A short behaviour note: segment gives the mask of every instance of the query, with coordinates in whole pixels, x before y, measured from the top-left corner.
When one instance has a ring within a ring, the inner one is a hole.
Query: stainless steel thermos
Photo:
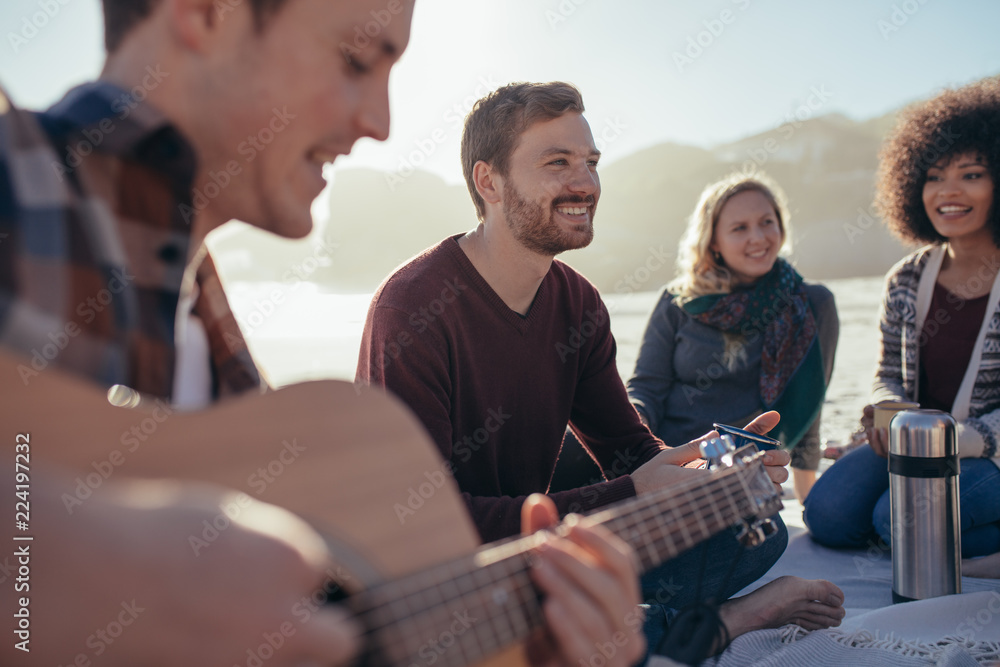
[[[949,414],[935,410],[908,410],[897,413],[890,422],[889,455],[893,581],[893,602],[918,600],[961,592],[961,541],[959,514],[959,465],[955,421]]]

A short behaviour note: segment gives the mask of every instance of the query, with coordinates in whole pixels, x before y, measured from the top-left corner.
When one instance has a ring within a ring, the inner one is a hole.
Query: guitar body
[[[174,478],[209,482],[243,492],[252,498],[285,508],[305,518],[327,538],[338,565],[353,582],[362,582],[364,589],[382,580],[398,578],[474,552],[481,544],[451,475],[418,420],[400,401],[376,390],[336,381],[307,382],[263,395],[231,399],[202,412],[179,413],[158,402],[130,409],[111,406],[104,391],[83,380],[51,368],[32,378],[26,388],[3,398],[7,439],[17,432],[30,433],[32,474],[48,472],[68,479],[65,493],[73,495],[78,481],[113,466],[109,481],[128,478]],[[522,646],[516,645],[481,664],[524,665]],[[0,372],[14,378],[23,360],[0,351]]]
[[[326,538],[344,589],[352,594],[347,605],[366,628],[366,658],[379,667],[405,667],[418,663],[435,638],[447,636],[454,648],[432,658],[439,667],[526,665],[524,645],[544,624],[539,595],[530,578],[530,550],[539,543],[535,537],[501,542],[482,548],[450,472],[414,415],[397,400],[380,392],[337,381],[303,383],[266,394],[229,400],[200,412],[178,413],[162,402],[137,401],[137,408],[113,407],[104,391],[56,369],[47,369],[3,399],[5,438],[29,434],[32,480],[44,475],[49,492],[58,493],[69,510],[106,482],[134,478],[167,478],[210,482],[293,512],[311,523]],[[767,538],[767,518],[780,509],[780,501],[754,447],[720,453],[721,468],[653,493],[606,507],[591,517],[634,547],[642,571],[654,567],[728,527],[740,523],[750,545]],[[0,351],[0,372],[17,378],[20,359]],[[444,633],[460,616],[478,618],[466,633]]]

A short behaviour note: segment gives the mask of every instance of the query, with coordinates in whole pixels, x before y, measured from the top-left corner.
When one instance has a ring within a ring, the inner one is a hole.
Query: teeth
[[[337,157],[337,153],[327,152],[316,149],[309,152],[309,160],[320,164],[333,163]]]
[[[971,210],[971,207],[965,207],[954,205],[947,205],[938,208],[938,212],[946,214],[949,213],[953,213],[966,212]]]
[[[748,253],[748,256],[752,258],[759,258],[764,257],[767,253],[766,249],[765,250],[754,253]]]
[[[587,207],[577,207],[573,208],[561,207],[556,209],[561,213],[569,215],[584,215],[587,211]]]

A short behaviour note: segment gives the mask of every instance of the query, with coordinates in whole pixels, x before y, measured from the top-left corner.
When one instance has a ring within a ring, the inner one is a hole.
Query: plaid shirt
[[[196,165],[193,149],[162,115],[111,84],[100,82],[81,85],[45,113],[37,114],[14,109],[0,89],[0,344],[25,357],[17,372],[25,385],[52,364],[109,387],[118,383],[152,396],[171,399],[176,362],[175,321],[179,297],[197,281],[200,293],[193,312],[203,320],[210,344],[214,398],[265,388],[227,301],[213,263],[203,247],[185,276],[190,247],[191,191]]]

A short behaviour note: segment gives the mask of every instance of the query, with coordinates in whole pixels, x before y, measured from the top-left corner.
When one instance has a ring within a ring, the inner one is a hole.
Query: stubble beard
[[[505,220],[515,239],[530,251],[546,256],[554,256],[566,251],[587,247],[592,242],[594,234],[593,223],[593,209],[592,207],[589,221],[567,228],[554,220],[555,206],[568,203],[588,205],[593,203],[593,197],[579,197],[565,196],[554,199],[548,212],[542,206],[524,199],[510,180],[504,191],[503,200]]]

